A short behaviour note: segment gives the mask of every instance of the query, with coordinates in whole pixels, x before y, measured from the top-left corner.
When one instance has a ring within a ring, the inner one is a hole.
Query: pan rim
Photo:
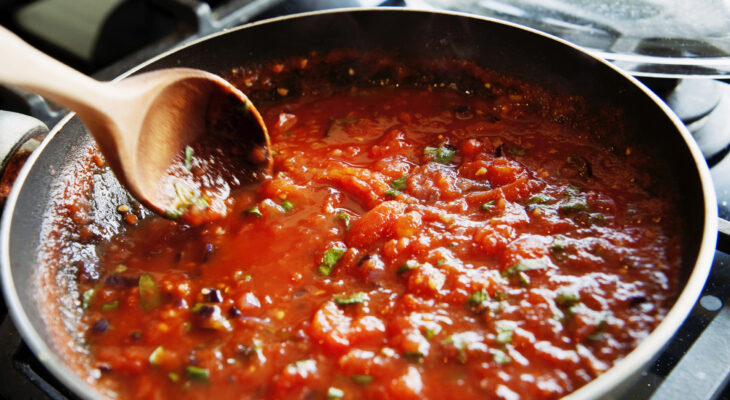
[[[342,8],[295,14],[250,23],[232,29],[219,31],[182,44],[142,63],[113,79],[122,79],[160,60],[191,46],[237,31],[265,24],[326,14],[375,12],[380,13],[390,13],[394,12],[448,15],[493,23],[532,33],[557,42],[589,57],[618,74],[643,92],[670,120],[682,138],[695,163],[704,201],[704,229],[692,272],[684,287],[664,318],[640,344],[606,371],[565,397],[570,400],[600,398],[613,391],[657,356],[685,319],[698,299],[711,268],[717,239],[717,220],[716,197],[709,170],[698,146],[687,129],[673,111],[655,94],[633,76],[589,51],[555,36],[521,25],[492,18],[457,12],[391,7],[372,8]],[[13,278],[10,256],[10,241],[13,215],[9,215],[8,211],[15,211],[19,196],[32,169],[53,138],[76,116],[69,112],[51,131],[21,169],[6,201],[4,218],[0,224],[0,259],[3,291],[12,320],[26,343],[50,372],[77,395],[84,399],[104,398],[96,388],[65,367],[65,363],[32,326],[27,310],[23,308]]]

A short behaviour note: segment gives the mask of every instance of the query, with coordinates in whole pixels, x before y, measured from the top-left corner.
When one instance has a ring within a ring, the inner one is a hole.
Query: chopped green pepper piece
[[[345,253],[346,249],[338,248],[334,247],[326,250],[318,267],[318,271],[323,275],[327,276],[330,275],[335,266],[343,256]]]
[[[258,205],[252,207],[247,210],[247,213],[252,215],[256,217],[256,218],[260,218],[262,217],[262,213],[260,211],[258,207]]]
[[[334,387],[329,387],[327,393],[327,400],[339,400],[343,398],[344,396],[344,391],[338,388]]]
[[[143,274],[139,279],[138,287],[139,285],[140,305],[143,311],[148,311],[155,308],[161,304],[162,300],[162,296],[160,291],[150,274]]]
[[[362,303],[368,299],[367,294],[363,292],[357,292],[350,295],[335,295],[334,300],[337,305],[344,306]]]
[[[444,266],[442,265],[446,264],[447,260],[445,259],[440,259],[436,262],[436,266]]]
[[[158,346],[150,355],[148,358],[148,362],[152,365],[154,366],[158,366],[162,363],[162,358],[164,355],[165,350],[164,350],[163,346]]]
[[[185,373],[186,377],[194,381],[202,383],[209,383],[209,371],[206,369],[193,366],[187,366],[185,369]]]
[[[192,167],[192,158],[194,151],[192,147],[190,146],[186,146],[185,148],[185,152],[184,167],[185,165],[186,170],[190,171]]]
[[[104,311],[109,311],[117,309],[119,306],[119,301],[117,300],[112,301],[112,302],[102,305],[101,310]]]
[[[397,197],[400,193],[400,192],[394,189],[389,189],[384,192],[385,197],[386,196],[393,197]]]
[[[526,154],[527,152],[527,150],[523,148],[516,146],[509,146],[507,149],[509,152],[515,155],[522,156]]]
[[[369,375],[353,375],[351,379],[354,382],[361,385],[368,385],[373,382],[373,377]]]
[[[437,147],[425,147],[423,150],[423,154],[427,156],[432,156],[436,162],[443,164],[448,164],[451,160],[455,154],[454,150],[444,145]]]
[[[94,288],[91,288],[87,290],[82,294],[82,308],[87,310],[90,306],[96,291]]]
[[[493,210],[495,203],[495,201],[494,200],[490,200],[486,202],[485,202],[480,205],[480,209],[487,212],[491,212]]]
[[[286,211],[289,211],[294,208],[294,204],[287,200],[283,200],[281,204],[282,208]]]

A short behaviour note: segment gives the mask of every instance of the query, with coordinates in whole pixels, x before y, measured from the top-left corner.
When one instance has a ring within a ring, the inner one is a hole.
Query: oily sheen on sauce
[[[640,152],[632,148],[609,149],[586,138],[579,129],[528,111],[529,98],[507,94],[486,99],[445,89],[353,88],[281,101],[262,110],[271,135],[275,162],[273,175],[258,188],[237,192],[224,219],[193,228],[154,216],[100,246],[102,278],[82,287],[87,345],[103,381],[128,399],[344,398],[411,399],[555,398],[568,394],[600,374],[637,345],[663,317],[673,296],[679,260],[679,242],[671,197],[650,195],[642,184],[648,177],[636,167]]]

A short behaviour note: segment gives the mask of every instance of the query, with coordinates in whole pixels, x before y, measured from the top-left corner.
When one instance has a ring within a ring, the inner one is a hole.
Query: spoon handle
[[[16,86],[39,94],[66,107],[83,114],[87,111],[96,111],[106,98],[104,84],[89,77],[75,70],[37,50],[3,27],[0,27],[0,52],[3,56],[3,60],[0,66],[0,83]],[[93,104],[90,99],[94,99]]]

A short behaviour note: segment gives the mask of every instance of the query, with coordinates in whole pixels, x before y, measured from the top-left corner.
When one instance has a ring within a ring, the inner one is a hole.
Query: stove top
[[[251,0],[154,0],[11,0],[0,2],[0,22],[46,52],[99,79],[110,79],[138,64],[182,42],[198,38],[214,31],[273,16],[345,6],[405,6],[405,1]],[[730,255],[718,250],[715,255],[712,271],[699,301],[688,318],[653,365],[644,372],[622,398],[635,400],[652,399],[717,399],[730,400],[730,389],[725,388],[730,378],[730,299]],[[642,80],[672,107],[692,132],[708,162],[717,194],[721,218],[730,219],[730,81],[707,79],[669,79],[649,78]],[[21,339],[8,314],[6,305],[0,301],[0,400],[21,399],[63,400],[77,399],[47,371]],[[0,87],[0,110],[16,111],[34,116],[52,127],[66,112],[49,105],[37,96]],[[119,36],[127,37],[134,31],[132,40],[120,42]],[[79,23],[79,15],[88,19]],[[136,20],[129,24],[130,15]],[[70,46],[75,41],[82,45]]]

